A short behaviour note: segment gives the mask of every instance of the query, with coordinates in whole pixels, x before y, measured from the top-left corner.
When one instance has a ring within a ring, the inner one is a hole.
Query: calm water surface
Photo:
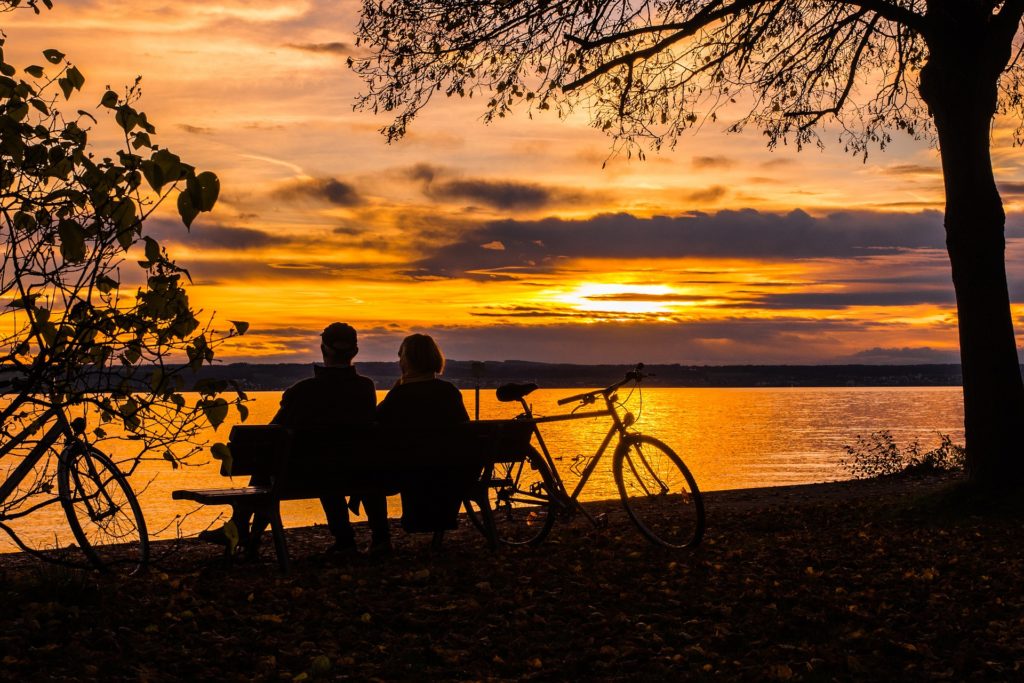
[[[664,440],[683,457],[703,491],[832,481],[849,477],[840,465],[844,444],[852,443],[856,436],[889,429],[901,447],[916,439],[928,448],[938,444],[938,433],[949,434],[958,444],[963,442],[962,390],[958,387],[929,388],[652,388],[630,395],[626,406],[639,418],[635,429]],[[179,532],[189,536],[206,527],[230,508],[199,508],[186,501],[170,501],[170,492],[175,489],[243,485],[247,482],[219,477],[219,463],[204,457],[196,466],[173,470],[167,461],[146,462],[133,478],[152,536],[169,539]],[[575,479],[570,469],[574,456],[594,453],[608,429],[607,418],[545,424],[542,431],[570,491]],[[45,546],[70,542],[70,533],[60,512],[45,510],[12,524],[31,544]],[[295,501],[282,504],[286,526],[302,526],[325,521],[317,501]],[[582,499],[617,498],[608,454],[584,489]],[[251,395],[249,424],[266,424],[277,409],[281,392],[256,392]],[[580,390],[543,389],[529,396],[537,416],[564,412],[555,401]],[[481,391],[481,419],[509,419],[518,415],[517,405],[497,403],[492,390]],[[225,441],[238,413],[233,413],[227,422],[209,433],[211,441]],[[0,553],[16,550],[4,534],[0,534]],[[464,391],[464,398],[471,415],[474,408],[474,392]],[[389,498],[391,515],[400,515],[399,498]]]

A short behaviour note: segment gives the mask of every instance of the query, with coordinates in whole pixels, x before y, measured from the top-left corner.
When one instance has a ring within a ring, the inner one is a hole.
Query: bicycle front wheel
[[[543,541],[550,531],[555,519],[554,482],[549,469],[541,456],[535,452],[529,457],[519,462],[496,463],[484,470],[482,482],[488,490],[488,501],[499,541],[507,545],[515,546],[536,545]],[[479,530],[485,531],[481,514],[467,505],[468,517]]]
[[[75,538],[80,548],[93,565],[103,570],[126,574],[134,574],[146,565],[149,555],[149,540],[145,522],[140,505],[125,476],[108,456],[98,450],[83,443],[77,443],[67,448],[62,455],[58,471],[58,488],[60,500]]]
[[[682,549],[696,546],[703,536],[705,521],[703,501],[695,481],[679,456],[663,442],[649,436],[633,435],[620,442],[613,459],[613,473],[625,510],[642,533],[652,542],[669,548]]]

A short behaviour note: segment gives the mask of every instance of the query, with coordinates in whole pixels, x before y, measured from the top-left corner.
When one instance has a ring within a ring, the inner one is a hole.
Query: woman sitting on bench
[[[436,377],[443,372],[445,361],[440,349],[432,337],[422,334],[414,334],[405,338],[399,349],[401,377],[377,407],[377,418],[380,423],[426,427],[435,426],[439,427],[470,421],[460,391],[454,385]],[[414,485],[405,487],[402,496],[402,526],[407,531],[440,531],[456,528],[458,511],[462,498],[463,483],[461,474],[455,477],[461,481],[447,481],[431,478],[417,480]],[[466,477],[477,477],[478,471],[464,473]]]

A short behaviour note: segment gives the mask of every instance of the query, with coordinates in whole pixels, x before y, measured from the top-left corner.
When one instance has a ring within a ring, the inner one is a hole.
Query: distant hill
[[[647,365],[645,371],[655,374],[644,385],[670,387],[791,387],[882,386],[960,386],[962,382],[960,365],[954,364],[904,365],[767,365],[691,366],[675,364]],[[577,365],[510,360],[486,362],[479,381],[481,387],[492,388],[507,382],[534,382],[546,388],[594,387],[607,385],[622,378],[632,365]],[[203,368],[201,378],[234,380],[247,390],[281,390],[312,374],[310,364],[255,364],[238,363]],[[372,378],[380,389],[390,388],[400,375],[397,362],[357,362],[358,372]],[[449,360],[443,377],[464,389],[476,386],[471,361]]]

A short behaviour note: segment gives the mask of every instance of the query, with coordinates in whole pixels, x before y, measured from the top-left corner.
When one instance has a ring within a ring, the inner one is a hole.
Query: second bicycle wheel
[[[553,480],[548,468],[539,454],[535,453],[528,458],[520,462],[497,463],[485,469],[482,476],[488,491],[488,499],[495,525],[498,541],[508,545],[537,545],[549,534],[555,518],[555,502],[553,496]],[[484,531],[483,519],[479,512],[467,507],[470,520],[479,530]]]
[[[66,448],[62,455],[58,470],[58,486],[59,496],[71,529],[81,549],[92,564],[101,569],[124,574],[133,574],[146,565],[149,554],[149,540],[145,522],[140,505],[125,476],[108,456],[96,449],[80,442]]]
[[[698,545],[703,535],[705,523],[703,500],[694,479],[678,455],[664,443],[649,436],[634,435],[622,440],[614,455],[613,468],[615,480],[626,511],[642,533],[652,542],[666,547],[680,549]]]

